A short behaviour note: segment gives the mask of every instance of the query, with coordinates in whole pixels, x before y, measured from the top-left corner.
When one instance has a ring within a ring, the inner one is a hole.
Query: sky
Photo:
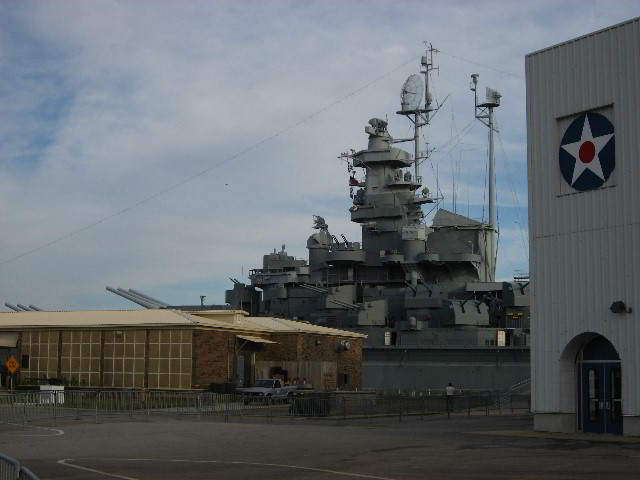
[[[262,266],[262,256],[285,245],[288,254],[307,259],[306,238],[313,233],[313,214],[324,217],[334,235],[360,240],[359,226],[349,221],[349,173],[339,153],[367,148],[366,124],[371,117],[387,119],[392,137],[411,136],[411,123],[398,114],[401,88],[407,77],[418,72],[428,43],[438,50],[430,80],[438,111],[423,134],[431,156],[420,166],[424,185],[443,198],[442,207],[486,222],[487,128],[474,118],[474,99],[469,87],[470,74],[478,73],[480,98],[486,85],[503,94],[497,117],[496,155],[500,238],[497,278],[505,280],[528,269],[525,55],[640,15],[638,1],[333,1],[14,1],[0,1],[0,303],[34,305],[45,310],[141,308],[105,290],[105,286],[131,288],[171,304],[181,304],[222,303],[233,278],[248,283],[249,270]]]

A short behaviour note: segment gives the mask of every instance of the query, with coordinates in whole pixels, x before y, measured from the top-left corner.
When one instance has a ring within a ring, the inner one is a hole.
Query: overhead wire
[[[359,87],[322,108],[306,116],[286,127],[270,135],[242,150],[198,172],[123,208],[86,225],[34,248],[25,251],[19,254],[0,261],[0,267],[8,264],[68,239],[98,226],[139,207],[180,187],[208,173],[213,170],[254,150],[318,116],[349,99],[421,57],[417,55],[363,85]]]
[[[422,159],[420,163],[421,164],[428,159],[434,176],[437,180],[438,175],[433,162],[433,158],[431,154],[437,152],[445,146],[455,138],[455,136],[450,137],[448,141],[441,147],[432,149],[429,153],[428,148],[429,143],[426,140],[424,131],[422,131],[422,137],[425,144],[426,154]],[[434,86],[434,98],[438,106],[430,118],[430,122],[432,120],[449,98],[453,98],[453,95],[464,87],[459,87],[446,95],[443,101],[440,103],[437,98],[437,90],[435,87],[435,80],[432,73],[429,72],[430,84]],[[441,189],[438,180],[436,183],[436,194],[437,200],[436,207],[442,202],[444,201],[444,195]],[[445,153],[441,159],[436,163],[439,163],[450,151]],[[453,114],[453,100],[450,100]],[[431,126],[429,122],[427,129]]]
[[[449,57],[482,67],[491,70],[495,71],[504,75],[524,80],[526,79],[523,76],[515,74],[487,65],[468,59],[461,57],[439,50],[439,53]]]
[[[521,212],[521,208],[516,193],[515,185],[511,173],[504,148],[501,136],[498,128],[497,119],[493,118],[496,123],[496,127],[498,134],[498,138],[501,150],[501,153],[505,167],[506,175],[512,197],[515,206],[517,222],[528,263],[529,258],[528,243],[525,238],[523,226],[524,224],[524,220]]]
[[[528,246],[524,233],[523,228],[524,223],[519,203],[515,191],[515,187],[504,149],[502,139],[497,128],[497,120],[496,122],[496,130],[498,134],[503,160],[505,164],[506,177],[509,184],[510,190],[516,209],[516,215],[522,241],[527,259],[529,259]],[[450,154],[451,151],[459,145],[467,134],[472,130],[475,125],[474,119],[468,124],[456,135],[451,137],[442,145],[438,148],[434,148],[433,152],[442,151],[446,149],[436,163],[436,165]],[[519,75],[497,68],[439,50],[439,53],[452,58],[482,67],[486,69],[492,70],[504,75],[519,79],[524,80],[523,76]],[[515,272],[515,267],[506,250],[503,254]],[[487,172],[485,172],[485,198],[486,196],[486,190]],[[483,202],[483,210],[482,217],[484,220],[484,206],[486,202],[486,197]],[[429,157],[431,162],[432,170],[434,170],[433,158]]]
[[[476,123],[474,118],[455,136],[449,139],[442,145],[438,147],[434,148],[433,152],[441,152],[443,157],[444,157],[452,150],[459,145],[469,132],[474,128]],[[440,158],[436,163],[438,163],[444,158]],[[448,147],[450,147],[448,150],[443,150]],[[451,143],[455,141],[455,143]]]

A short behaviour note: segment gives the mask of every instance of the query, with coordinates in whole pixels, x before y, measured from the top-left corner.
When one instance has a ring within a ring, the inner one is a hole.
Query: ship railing
[[[296,272],[296,268],[305,267],[309,265],[299,265],[292,267],[271,268],[265,269],[253,269],[249,270],[249,276],[256,275],[265,275],[278,274],[285,273]]]
[[[504,393],[500,394],[496,402],[496,406],[498,407],[501,405],[506,405],[512,402],[512,397],[515,395],[519,396],[526,390],[530,390],[531,379],[526,379],[511,386]]]

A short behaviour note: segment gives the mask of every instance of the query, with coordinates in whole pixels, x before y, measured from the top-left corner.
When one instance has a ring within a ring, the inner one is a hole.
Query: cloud
[[[454,193],[459,211],[483,215],[486,128],[473,119],[473,98],[468,88],[470,73],[479,73],[481,84],[497,88],[504,96],[498,115],[500,134],[515,191],[504,179],[502,158],[497,156],[501,219],[514,222],[512,196],[526,209],[526,147],[524,54],[635,16],[635,2],[597,3],[548,1],[525,5],[505,2],[201,2],[29,2],[0,6],[0,211],[4,229],[0,237],[0,288],[5,302],[35,304],[45,308],[112,308],[131,304],[103,291],[107,284],[137,289],[175,303],[197,302],[200,294],[221,302],[229,278],[261,265],[262,255],[286,243],[288,252],[303,258],[313,213],[324,216],[333,231],[357,240],[358,226],[350,222],[346,165],[337,158],[341,152],[367,146],[363,128],[369,118],[388,116],[392,136],[406,136],[411,124],[397,115],[400,87],[408,75],[416,73],[426,40],[443,51],[434,58],[440,69],[431,76],[436,100],[443,105],[424,136],[431,148],[447,147],[433,153],[434,170],[426,163],[421,170],[426,184],[434,193],[438,184],[452,206]],[[515,224],[502,224],[502,246],[515,266],[523,265],[520,236],[506,234]],[[511,267],[500,264],[502,275],[508,276]]]

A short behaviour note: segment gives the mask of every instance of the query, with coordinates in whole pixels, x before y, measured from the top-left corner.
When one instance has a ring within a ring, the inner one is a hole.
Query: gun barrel
[[[115,289],[111,287],[107,286],[106,288],[107,290],[131,301],[148,309],[158,309],[159,307],[155,304],[153,304],[140,298],[128,293],[121,289]]]

